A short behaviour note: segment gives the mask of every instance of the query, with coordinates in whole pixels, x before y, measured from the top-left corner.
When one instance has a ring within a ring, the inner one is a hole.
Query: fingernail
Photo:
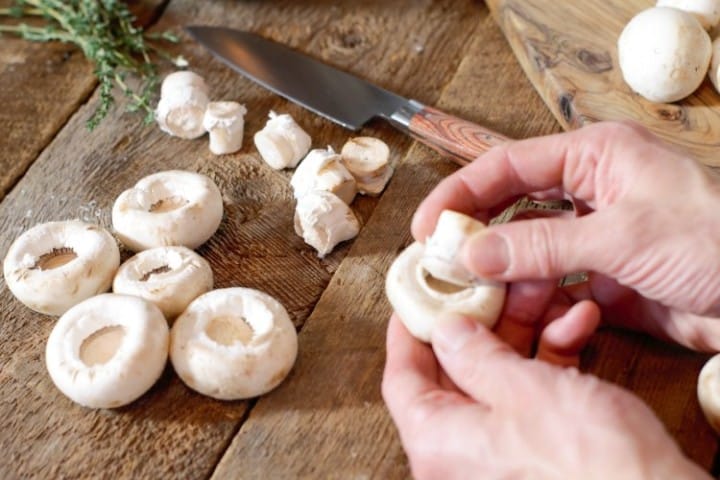
[[[463,247],[462,254],[462,258],[468,268],[478,276],[498,274],[506,271],[510,264],[510,258],[509,249],[506,240],[501,236],[495,233],[479,232],[468,238]]]
[[[477,323],[463,316],[449,316],[441,319],[432,331],[432,341],[434,346],[439,348],[446,352],[451,353],[459,351],[477,331],[478,325]]]

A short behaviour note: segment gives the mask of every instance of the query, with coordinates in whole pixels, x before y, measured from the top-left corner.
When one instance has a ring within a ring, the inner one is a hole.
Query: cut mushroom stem
[[[204,121],[204,127],[209,133],[210,142],[209,147],[212,153],[219,155],[233,153],[241,149],[243,140],[244,130],[244,116],[247,112],[246,107],[236,102],[224,101],[222,102],[213,102],[209,103],[205,112]]]
[[[167,361],[169,344],[169,332],[167,323],[160,310],[153,304],[135,296],[104,294],[86,300],[74,306],[60,318],[50,334],[46,348],[46,365],[52,380],[59,390],[73,401],[90,408],[116,408],[130,403],[150,389],[160,376]]]
[[[464,315],[490,328],[495,324],[501,312],[505,297],[505,284],[496,282],[478,280],[468,288],[433,277],[421,264],[425,248],[422,244],[416,242],[400,254],[389,269],[386,280],[386,293],[392,306],[410,333],[421,341],[430,342],[435,325],[449,315]]]
[[[341,242],[354,238],[359,233],[360,225],[350,207],[337,196],[327,191],[312,191],[298,199],[294,220],[296,233],[302,237],[305,242],[317,250],[318,255],[321,259],[328,254]]]
[[[259,396],[275,388],[289,373],[297,356],[297,334],[286,310],[278,301],[263,292],[244,288],[228,288],[209,292],[195,299],[176,321],[171,331],[171,360],[175,370],[186,385],[199,393],[223,400],[235,400]]]
[[[440,215],[433,234],[426,240],[424,253],[421,259],[421,265],[435,277],[451,283],[463,286],[471,286],[476,279],[459,261],[458,256],[465,240],[471,235],[484,229],[485,225],[472,217],[453,211],[445,210]]]
[[[311,146],[311,138],[295,121],[289,114],[277,114],[271,110],[267,123],[264,128],[256,133],[254,137],[255,144],[263,160],[274,169],[294,168],[308,152]]]
[[[290,182],[296,199],[300,198],[310,192],[321,190],[330,192],[334,194],[347,204],[352,202],[357,192],[356,182],[353,176],[342,164],[339,155],[329,146],[327,150],[317,149],[310,152],[296,170]]]
[[[341,151],[341,160],[343,164],[356,179],[360,194],[377,195],[381,193],[392,176],[393,170],[389,163],[389,148],[386,143],[379,139],[372,137],[357,137],[349,140],[343,147]]]
[[[203,78],[193,72],[181,71],[168,75],[163,81],[161,88],[161,98],[156,109],[155,115],[158,124],[163,131],[171,135],[186,139],[197,138],[205,133],[203,122],[205,112],[209,102],[207,86]]]

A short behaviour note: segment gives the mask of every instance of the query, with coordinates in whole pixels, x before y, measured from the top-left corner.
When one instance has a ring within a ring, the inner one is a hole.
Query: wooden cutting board
[[[620,33],[629,20],[640,11],[655,4],[653,0],[487,0],[487,4],[504,33],[527,75],[565,130],[574,129],[595,121],[630,119],[640,122],[662,137],[690,151],[701,161],[712,166],[720,166],[720,96],[707,78],[702,85],[692,96],[672,104],[660,104],[649,102],[633,92],[624,82],[618,64],[616,42]]]

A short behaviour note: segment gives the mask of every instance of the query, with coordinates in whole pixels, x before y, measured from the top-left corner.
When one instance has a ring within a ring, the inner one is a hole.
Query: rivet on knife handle
[[[466,165],[494,146],[507,142],[508,138],[479,125],[466,121],[411,100],[404,106],[392,115],[391,121],[406,130],[421,142],[446,155],[460,165]]]

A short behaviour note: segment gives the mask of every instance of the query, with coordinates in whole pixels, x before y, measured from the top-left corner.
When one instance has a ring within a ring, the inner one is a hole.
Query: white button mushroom
[[[213,283],[213,273],[207,261],[189,248],[178,246],[152,248],[139,253],[120,266],[113,283],[113,291],[117,293],[138,296],[147,300],[158,306],[169,321],[183,312],[192,300],[212,289]]]
[[[61,315],[72,306],[89,297],[108,290],[120,262],[119,249],[113,237],[101,227],[79,221],[63,221],[41,224],[29,229],[13,242],[4,260],[4,276],[9,289],[20,301],[33,310],[50,315]]]
[[[223,205],[220,191],[213,181],[205,175],[192,172],[172,170],[150,175],[142,179],[132,188],[123,192],[116,200],[112,212],[113,226],[120,240],[134,252],[161,246],[181,245],[193,249],[198,247],[210,238],[220,225],[223,213]]]
[[[718,92],[720,92],[720,36],[712,42],[712,56],[711,63],[708,75],[713,85]]]
[[[317,149],[311,151],[302,162],[292,176],[290,183],[294,191],[294,197],[297,199],[312,191],[322,190],[331,192],[348,204],[352,202],[357,192],[356,182],[352,174],[341,164],[340,156],[329,146],[327,150]]]
[[[359,233],[360,225],[350,207],[337,196],[327,191],[312,191],[299,199],[296,208],[294,224],[296,233],[302,237],[305,242],[317,250],[320,258],[330,253],[338,243],[354,238]]]
[[[176,372],[186,385],[199,393],[223,400],[235,400],[259,396],[273,389],[287,376],[295,361],[298,347],[296,331],[285,309],[277,300],[260,291],[244,288],[228,288],[209,292],[197,298],[176,321],[171,330],[170,358]]]
[[[237,152],[242,146],[244,131],[244,116],[247,112],[246,107],[236,102],[226,101],[220,102],[210,102],[205,112],[203,124],[205,129],[209,132],[209,147],[212,153],[219,155]]]
[[[115,408],[132,402],[152,387],[162,373],[168,357],[169,335],[167,323],[160,310],[154,305],[138,297],[114,294],[103,294],[86,300],[67,311],[59,320],[51,332],[46,348],[46,365],[52,380],[59,390],[73,401],[90,408]]]
[[[716,26],[720,21],[720,0],[658,0],[656,7],[670,7],[685,11],[694,15],[700,22],[704,29],[710,29]]]
[[[485,228],[484,224],[473,218],[457,212],[446,210],[441,213],[433,234],[426,240],[424,254],[421,260],[421,265],[434,277],[444,281],[462,286],[471,286],[476,278],[456,259],[459,253],[463,243],[468,236]]]
[[[715,431],[720,433],[720,354],[712,357],[703,367],[699,375],[697,385],[697,394],[700,405],[708,422]]]
[[[392,306],[411,334],[422,341],[429,342],[435,323],[448,315],[464,315],[489,327],[493,326],[501,313],[505,296],[505,284],[489,281],[477,281],[469,288],[445,282],[434,277],[422,266],[421,261],[425,250],[423,245],[416,241],[400,254],[389,269],[386,280],[386,293]]]
[[[294,168],[309,151],[312,143],[310,137],[295,121],[289,114],[278,115],[272,111],[264,128],[255,134],[254,139],[255,144],[263,160],[274,169]]]
[[[359,192],[363,194],[377,195],[382,192],[393,173],[393,169],[389,164],[389,148],[386,143],[379,139],[372,137],[357,137],[349,140],[343,147],[341,151],[342,163],[356,179]]]
[[[161,98],[156,109],[155,115],[159,126],[165,132],[171,135],[186,139],[197,138],[205,133],[203,122],[205,111],[209,102],[208,95],[208,89],[203,78],[193,72],[185,71],[171,73],[165,78],[161,87]]]
[[[711,42],[708,34],[693,15],[677,9],[664,7],[656,7],[642,11],[629,22],[619,37],[618,44],[619,63],[624,79],[632,89],[647,99],[654,102],[675,102],[693,93],[702,82],[709,66],[711,55]]]

